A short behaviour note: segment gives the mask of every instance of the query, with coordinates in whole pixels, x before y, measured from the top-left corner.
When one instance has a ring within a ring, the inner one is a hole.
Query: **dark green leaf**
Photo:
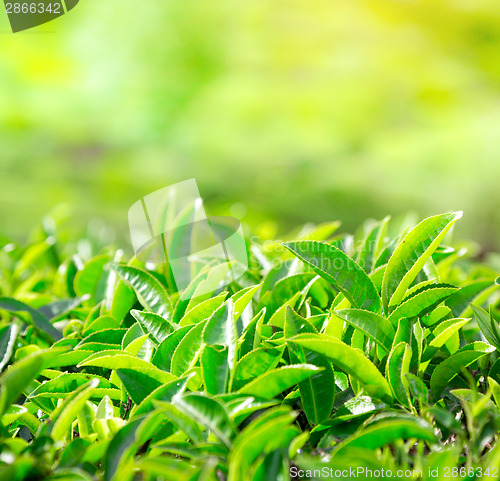
[[[62,338],[62,334],[55,328],[51,324],[48,319],[39,312],[26,304],[12,298],[2,297],[0,300],[0,308],[10,312],[26,312],[30,314],[34,326],[53,340],[58,340]]]

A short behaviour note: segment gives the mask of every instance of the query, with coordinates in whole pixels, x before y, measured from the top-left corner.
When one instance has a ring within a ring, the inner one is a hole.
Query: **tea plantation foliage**
[[[500,346],[498,272],[476,259],[466,244],[453,244],[447,235],[462,213],[449,213],[428,218],[412,229],[399,230],[387,219],[364,226],[354,236],[337,234],[337,222],[304,229],[287,243],[248,241],[250,268],[240,279],[199,296],[221,273],[220,265],[204,265],[185,293],[178,293],[167,265],[145,265],[109,248],[95,253],[84,243],[69,249],[50,236],[25,247],[4,242],[0,254],[0,463],[0,478],[12,480],[60,479],[71,480],[288,480],[317,474],[322,469],[422,470],[422,479],[446,479],[447,470],[470,478],[494,479],[500,462],[500,447],[497,443],[500,421]]]

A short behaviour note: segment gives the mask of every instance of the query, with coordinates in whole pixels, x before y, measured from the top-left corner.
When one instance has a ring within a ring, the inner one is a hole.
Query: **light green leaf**
[[[385,272],[382,289],[382,298],[385,307],[395,307],[401,302],[406,291],[455,222],[462,217],[462,211],[434,216],[427,218],[410,231],[392,254]]]
[[[238,481],[246,479],[248,473],[252,465],[263,453],[267,453],[281,446],[286,448],[299,432],[291,427],[292,423],[296,417],[296,413],[291,412],[283,414],[280,410],[277,412],[282,415],[268,417],[264,414],[245,428],[235,440],[233,448],[229,454],[228,465],[229,469],[227,481]],[[264,422],[258,422],[264,416]]]
[[[48,350],[39,350],[28,356],[21,359],[10,366],[4,371],[0,377],[0,417],[6,412],[10,405],[14,403],[18,398],[43,369],[47,368],[50,361],[59,355],[64,352],[65,348],[55,348]]]
[[[163,384],[170,382],[177,378],[171,374],[152,368],[120,368],[115,371],[123,384],[130,397],[135,404],[140,404],[146,397]]]
[[[119,346],[121,345],[124,336],[127,331],[126,329],[115,329],[105,329],[91,333],[80,342],[75,348],[76,349],[80,348],[84,350],[86,349],[86,344],[95,343],[109,344],[113,344]]]
[[[284,244],[289,250],[308,265],[323,278],[332,284],[343,293],[353,306],[363,309],[378,313],[382,313],[382,305],[381,300],[371,280],[362,268],[353,260],[339,249],[335,247],[322,242],[312,241],[300,241],[298,242],[290,242]]]
[[[103,377],[89,374],[77,373],[63,373],[55,378],[45,381],[29,394],[28,399],[39,398],[54,398],[52,399],[64,398],[92,380],[95,379],[99,382],[95,390],[98,391],[113,389],[114,387],[112,383]]]
[[[205,325],[203,332],[203,341],[210,346],[226,346],[228,349],[228,363],[230,370],[233,370],[236,360],[236,352],[238,336],[236,325],[236,320],[234,316],[234,302],[230,299],[212,314]]]
[[[197,360],[202,348],[202,334],[207,321],[202,321],[194,326],[182,339],[178,344],[173,353],[171,363],[171,373],[177,376],[180,376],[193,367]]]
[[[90,293],[92,299],[99,301],[103,297],[97,296],[97,292],[100,281],[104,274],[107,277],[108,273],[104,271],[104,267],[110,260],[110,256],[107,254],[103,254],[95,257],[86,263],[83,268],[76,273],[74,281],[74,287],[75,291],[78,296],[83,296]]]
[[[429,424],[418,418],[402,417],[393,419],[383,420],[363,428],[360,432],[355,435],[350,437],[338,446],[333,455],[333,459],[339,457],[352,448],[361,448],[374,450],[388,444],[391,444],[401,439],[408,439],[412,438],[421,439],[432,443],[437,441],[432,428]]]
[[[380,249],[382,241],[386,233],[390,217],[386,217],[381,221],[375,224],[373,228],[368,233],[365,238],[363,245],[360,250],[357,258],[357,262],[367,273],[371,273],[374,267],[375,261]]]
[[[20,405],[12,404],[8,409],[6,413],[1,417],[1,422],[5,427],[12,423],[16,421],[23,415],[27,413],[28,411],[26,407]]]
[[[405,342],[399,342],[392,350],[389,355],[387,360],[386,373],[387,378],[396,399],[402,404],[407,407],[410,407],[409,394],[409,385],[405,375],[409,372],[410,363],[412,355],[412,348]]]
[[[129,287],[133,288],[141,305],[146,309],[166,318],[171,318],[173,310],[169,297],[164,287],[155,277],[145,270],[127,265],[117,264],[113,264],[111,267]]]
[[[132,409],[131,418],[139,417],[153,410],[154,409],[153,402],[154,400],[161,401],[170,402],[174,396],[184,392],[187,386],[188,382],[192,375],[189,375],[173,381],[171,381],[159,387],[152,392],[138,405]]]
[[[489,279],[482,279],[471,283],[462,287],[445,301],[445,304],[452,310],[454,317],[465,317],[464,313],[477,296],[481,294],[485,290],[494,285],[493,280]]]
[[[445,387],[449,385],[450,381],[461,372],[461,369],[467,367],[482,357],[494,351],[495,348],[483,342],[474,342],[465,346],[438,365],[434,370],[431,376],[430,383],[431,391],[436,399],[441,394]]]
[[[122,351],[121,352],[113,351],[102,351],[94,354],[86,359],[78,365],[78,367],[89,366],[100,367],[108,369],[116,370],[120,368],[155,368],[152,364],[145,361]]]
[[[380,372],[370,360],[365,355],[362,351],[351,347],[336,339],[326,335],[300,334],[291,339],[287,339],[287,343],[294,343],[324,356],[332,362],[332,364],[353,377],[358,381],[369,396],[389,402],[391,402],[392,394],[389,386],[386,380]]]
[[[151,479],[160,479],[180,481],[191,481],[196,474],[196,469],[189,463],[180,459],[176,459],[164,457],[144,457],[136,459],[134,466],[134,469],[149,475]]]
[[[228,293],[224,292],[213,298],[208,299],[196,305],[185,314],[182,318],[179,323],[180,326],[184,326],[198,323],[211,317],[214,312],[222,305]]]
[[[262,283],[256,285],[245,288],[241,290],[234,294],[231,298],[234,304],[234,315],[236,320],[240,317],[244,310],[248,305],[262,285]]]
[[[269,371],[263,374],[249,383],[239,390],[240,393],[245,394],[252,395],[266,399],[271,399],[277,396],[285,390],[290,388],[323,369],[316,366],[308,364],[298,364],[294,365],[286,366]]]
[[[158,345],[179,327],[177,326],[166,319],[155,313],[135,310],[131,310],[131,315],[137,320],[141,327],[144,334],[149,334],[152,340]]]
[[[87,336],[92,333],[106,329],[116,329],[120,327],[120,322],[110,316],[106,315],[104,316],[100,316],[92,320],[87,324],[87,320],[82,333],[83,336]]]
[[[233,389],[236,390],[252,380],[263,374],[267,371],[276,368],[280,361],[284,350],[284,346],[272,348],[263,347],[252,350],[239,360],[235,368],[235,373],[233,381]]]
[[[457,291],[457,288],[452,286],[444,286],[438,284],[424,287],[422,291],[415,294],[402,302],[392,313],[389,317],[389,321],[395,326],[397,326],[399,320],[403,318],[420,317],[431,311],[439,304]]]
[[[424,372],[432,359],[442,346],[464,326],[471,320],[469,319],[450,319],[440,323],[438,327],[432,333],[434,337],[427,345],[422,357],[422,362],[419,369],[420,371]]]
[[[230,368],[228,362],[228,348],[225,346],[213,346],[205,345],[201,354],[201,359],[200,361],[204,386],[206,391],[210,394],[219,394],[226,393],[228,390],[230,379]]]
[[[197,423],[193,421],[192,417],[185,414],[178,409],[173,405],[164,401],[157,401],[153,400],[153,405],[162,411],[167,419],[178,429],[184,432],[193,442],[198,443],[202,442],[202,433],[200,428]]]
[[[395,335],[395,331],[394,328],[388,320],[382,316],[369,311],[358,309],[345,309],[335,311],[334,314],[338,317],[362,332],[378,344],[385,352],[389,352]]]
[[[500,330],[497,321],[494,319],[491,308],[489,313],[482,308],[478,306],[471,305],[474,315],[474,317],[485,339],[493,346],[500,351]]]
[[[136,432],[142,420],[138,419],[130,422],[118,431],[112,439],[104,456],[103,463],[105,476],[104,477],[105,481],[117,480],[120,476],[120,471],[122,467],[132,461],[134,454],[138,447],[138,444],[136,438]]]
[[[195,325],[187,325],[175,331],[166,338],[164,340],[158,347],[152,359],[152,363],[157,367],[165,371],[171,371],[171,363],[175,350],[181,341],[194,326]],[[201,333],[199,333],[200,337]]]
[[[62,441],[69,435],[69,431],[73,422],[77,417],[78,413],[82,410],[87,401],[91,396],[93,391],[99,384],[99,379],[92,379],[92,380],[80,387],[75,391],[66,397],[62,405],[53,412],[50,417],[51,421],[54,422],[51,432],[51,437],[56,441]]]
[[[172,403],[175,407],[188,416],[204,426],[215,434],[226,446],[231,447],[232,440],[236,435],[235,428],[226,411],[222,404],[213,398],[201,394],[189,393],[188,394],[178,395],[173,398]]]
[[[266,306],[267,319],[271,317],[280,307],[287,303],[299,293],[303,291],[316,276],[314,273],[303,273],[288,276],[278,280],[275,284],[271,292],[267,292],[261,297],[258,308],[259,310]]]
[[[283,329],[285,322],[285,318],[287,309],[295,307],[297,302],[301,296],[301,292],[298,292],[288,300],[274,312],[269,319],[267,325],[274,326]]]

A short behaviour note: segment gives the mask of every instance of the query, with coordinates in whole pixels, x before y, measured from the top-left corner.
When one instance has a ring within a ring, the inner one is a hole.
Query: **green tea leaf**
[[[39,397],[44,398],[64,398],[78,389],[82,386],[88,384],[91,380],[95,379],[99,382],[94,388],[101,390],[113,389],[114,385],[109,381],[103,377],[89,374],[77,373],[64,373],[55,378],[45,381],[29,394],[28,398],[30,399]]]
[[[138,419],[128,423],[116,433],[109,444],[103,459],[103,463],[106,481],[111,481],[119,478],[120,468],[129,461],[132,461],[133,456],[138,447],[138,444],[136,438],[136,432],[143,420]]]
[[[235,315],[235,319],[238,319],[246,308],[262,285],[262,283],[256,285],[244,288],[233,295],[231,298],[234,304]]]
[[[179,459],[175,459],[164,457],[143,457],[137,459],[134,464],[134,469],[147,474],[152,477],[149,479],[160,479],[182,481],[191,481],[195,475],[196,469],[192,465],[185,461]]]
[[[218,345],[219,346],[227,346],[228,350],[228,365],[232,371],[236,362],[236,352],[238,336],[236,325],[236,320],[234,316],[234,304],[231,298],[226,303],[216,310],[206,323],[203,332],[203,341],[210,346]]]
[[[471,305],[471,307],[474,313],[474,317],[485,339],[493,346],[500,351],[500,330],[497,322],[493,317],[492,312],[488,313],[482,308],[477,306]]]
[[[202,321],[189,330],[175,348],[171,360],[171,373],[177,376],[180,376],[190,369],[198,359],[202,349],[203,339],[202,337],[207,321]]]
[[[97,295],[98,286],[102,277],[108,273],[104,271],[104,266],[110,261],[110,257],[107,253],[93,258],[85,264],[83,268],[76,273],[74,281],[74,288],[76,293],[79,297],[89,294],[93,300],[101,301],[102,297]]]
[[[78,307],[88,296],[84,296],[80,298],[66,299],[55,301],[38,308],[38,312],[47,318],[51,323],[62,318]]]
[[[237,390],[247,383],[268,371],[268,370],[275,369],[281,360],[284,350],[284,346],[280,347],[272,348],[263,347],[252,350],[240,359],[236,365],[233,383],[233,389]]]
[[[482,357],[494,351],[495,348],[483,342],[475,342],[465,346],[448,358],[439,364],[433,371],[430,381],[431,390],[435,398],[441,394],[445,387],[449,385],[450,381],[461,372],[461,369],[467,367]]]
[[[201,354],[201,358],[200,362],[202,371],[203,382],[207,393],[215,395],[225,393],[228,391],[230,380],[230,367],[228,361],[228,348],[225,346],[213,346],[205,345]]]
[[[431,311],[439,304],[457,291],[457,288],[452,286],[441,287],[440,285],[430,285],[432,286],[425,287],[423,291],[415,293],[415,294],[402,302],[392,313],[389,317],[389,321],[394,325],[397,325],[398,321],[403,318],[420,317]]]
[[[211,317],[214,312],[223,304],[226,297],[227,297],[227,293],[225,292],[218,296],[206,300],[196,305],[185,314],[182,318],[179,323],[180,326],[184,326],[198,323],[207,319]]]
[[[58,340],[62,338],[62,334],[50,323],[48,319],[39,312],[26,304],[13,298],[2,297],[0,300],[0,308],[10,312],[27,312],[31,316],[33,324],[36,328],[47,335],[50,340]]]
[[[160,408],[165,415],[166,418],[180,430],[185,432],[186,434],[193,442],[198,443],[202,442],[203,438],[201,430],[197,423],[193,421],[192,417],[185,414],[173,405],[163,401],[153,401],[153,406]]]
[[[261,297],[258,308],[261,309],[265,307],[269,318],[282,306],[292,299],[299,292],[303,291],[316,276],[310,272],[306,274],[296,274],[279,279],[275,284],[271,292],[267,292]]]
[[[240,393],[245,394],[252,395],[266,399],[271,399],[277,396],[285,390],[290,388],[321,370],[321,368],[307,364],[298,364],[294,365],[286,366],[269,371],[261,375],[249,383],[239,390]]]
[[[434,216],[427,218],[410,231],[392,254],[385,272],[382,289],[382,298],[385,307],[395,307],[401,302],[406,291],[422,268],[441,242],[454,223],[462,217],[462,211]]]
[[[263,453],[267,453],[280,446],[287,447],[297,434],[297,430],[292,428],[291,425],[297,414],[289,412],[284,414],[280,411],[278,411],[280,415],[273,417],[266,417],[264,422],[259,422],[259,418],[246,427],[236,439],[229,455],[228,466],[229,464],[228,481],[239,481],[245,478],[250,468],[253,464]]]
[[[58,410],[54,411],[50,417],[51,421],[55,423],[51,431],[51,437],[56,441],[63,441],[69,434],[69,430],[73,422],[77,417],[78,414],[91,396],[93,391],[99,384],[99,379],[92,379],[92,380],[80,387],[66,398],[62,405]]]
[[[154,368],[153,365],[143,360],[122,351],[118,352],[110,351],[101,351],[94,354],[78,364],[78,367],[90,366],[106,368],[107,369],[116,370],[122,368]]]
[[[356,259],[357,263],[368,273],[372,272],[376,258],[379,252],[381,241],[385,235],[390,217],[387,217],[374,226],[367,235]]]
[[[120,327],[120,322],[110,316],[106,315],[104,316],[100,316],[90,322],[90,323],[85,325],[82,332],[82,336],[87,336],[92,333],[106,329],[116,329]]]
[[[76,349],[81,348],[85,350],[87,344],[93,343],[112,344],[119,346],[121,345],[124,336],[126,332],[126,329],[112,329],[105,329],[91,333],[81,341],[75,348]]]
[[[382,313],[382,305],[381,300],[371,280],[361,267],[339,249],[325,243],[313,241],[301,241],[297,242],[290,242],[284,244],[291,252],[308,265],[323,278],[332,284],[344,294],[355,307],[378,313]]]
[[[149,395],[156,389],[162,385],[172,381],[177,378],[171,374],[151,368],[120,368],[115,371],[133,402],[138,405]]]
[[[187,386],[189,379],[193,376],[189,375],[166,383],[160,386],[149,394],[141,403],[132,409],[131,415],[131,419],[134,418],[140,417],[154,409],[153,401],[160,401],[171,402],[174,396],[183,393]]]
[[[47,368],[50,361],[59,355],[64,352],[64,348],[55,348],[48,350],[37,350],[32,354],[16,362],[3,372],[0,378],[0,417],[7,411],[10,405],[14,403],[29,385],[38,375],[42,370]]]
[[[477,296],[486,289],[493,285],[493,281],[488,279],[484,279],[469,284],[462,287],[445,301],[445,304],[451,309],[454,316],[457,317],[463,317],[465,312]]]
[[[166,319],[155,313],[135,310],[131,310],[131,315],[138,321],[144,334],[149,334],[155,343],[159,344],[178,328],[177,326]]]
[[[406,375],[409,371],[412,354],[411,346],[404,342],[400,342],[392,349],[388,357],[386,371],[387,378],[396,399],[402,404],[407,407],[410,407],[409,394],[409,386]]]
[[[153,312],[163,317],[171,318],[173,311],[172,305],[168,295],[162,284],[152,275],[146,271],[137,267],[119,264],[115,264],[110,266],[119,276],[121,280],[134,290],[140,303],[145,309]]]
[[[421,419],[417,418],[402,417],[401,419],[395,418],[396,419],[383,420],[363,428],[360,432],[341,443],[334,452],[334,459],[342,455],[352,448],[361,448],[374,450],[388,444],[391,444],[401,439],[408,439],[412,438],[424,440],[428,442],[436,442],[436,438],[431,426]]]
[[[323,356],[313,351],[310,351],[300,346],[289,344],[289,348],[290,358],[293,363],[305,363],[314,365],[323,370],[316,373],[312,376],[299,383],[299,388],[302,406],[308,420],[311,425],[318,425],[330,416],[333,406],[335,394],[335,380],[333,370],[329,361]],[[316,333],[316,329],[305,319],[289,308],[286,313],[285,330],[285,337],[288,339],[300,333]]]
[[[395,331],[394,328],[388,320],[382,316],[372,312],[359,309],[344,309],[335,311],[335,315],[362,332],[378,344],[385,352],[389,352],[395,335]]]
[[[427,345],[422,357],[422,362],[419,369],[424,372],[434,356],[444,344],[461,329],[465,325],[471,320],[469,319],[450,319],[440,323],[438,327],[432,333],[434,337]]]
[[[177,347],[181,341],[190,331],[195,325],[189,325],[178,329],[165,338],[158,347],[152,359],[152,364],[165,371],[170,371],[172,358]],[[197,334],[201,336],[201,332]]]
[[[14,349],[14,345],[18,333],[18,329],[16,325],[13,324],[0,328],[0,373],[9,361],[13,353]]]
[[[235,429],[223,405],[213,398],[199,394],[192,393],[175,396],[172,401],[173,405],[187,416],[195,420],[213,432],[226,446],[231,447],[232,440],[236,435]]]
[[[301,334],[287,340],[287,343],[294,343],[324,356],[332,362],[332,364],[353,377],[362,385],[367,394],[375,398],[390,402],[392,398],[392,394],[389,386],[386,380],[374,365],[360,350],[353,348],[334,338],[325,335]]]

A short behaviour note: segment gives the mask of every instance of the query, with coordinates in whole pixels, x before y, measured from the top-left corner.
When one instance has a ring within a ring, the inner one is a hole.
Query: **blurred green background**
[[[251,225],[263,224],[271,236],[301,223],[340,219],[348,230],[365,218],[415,211],[420,217],[451,210],[465,210],[460,233],[481,241],[486,249],[497,249],[500,236],[499,202],[500,156],[500,9],[497,2],[482,0],[405,1],[271,0],[158,0],[154,1],[82,0],[74,11],[43,27],[12,35],[5,13],[0,16],[0,233],[22,238],[49,212],[62,203],[68,206],[69,224],[80,230],[93,218],[103,218],[125,239],[129,205],[153,190],[194,176],[211,213],[232,212]]]

